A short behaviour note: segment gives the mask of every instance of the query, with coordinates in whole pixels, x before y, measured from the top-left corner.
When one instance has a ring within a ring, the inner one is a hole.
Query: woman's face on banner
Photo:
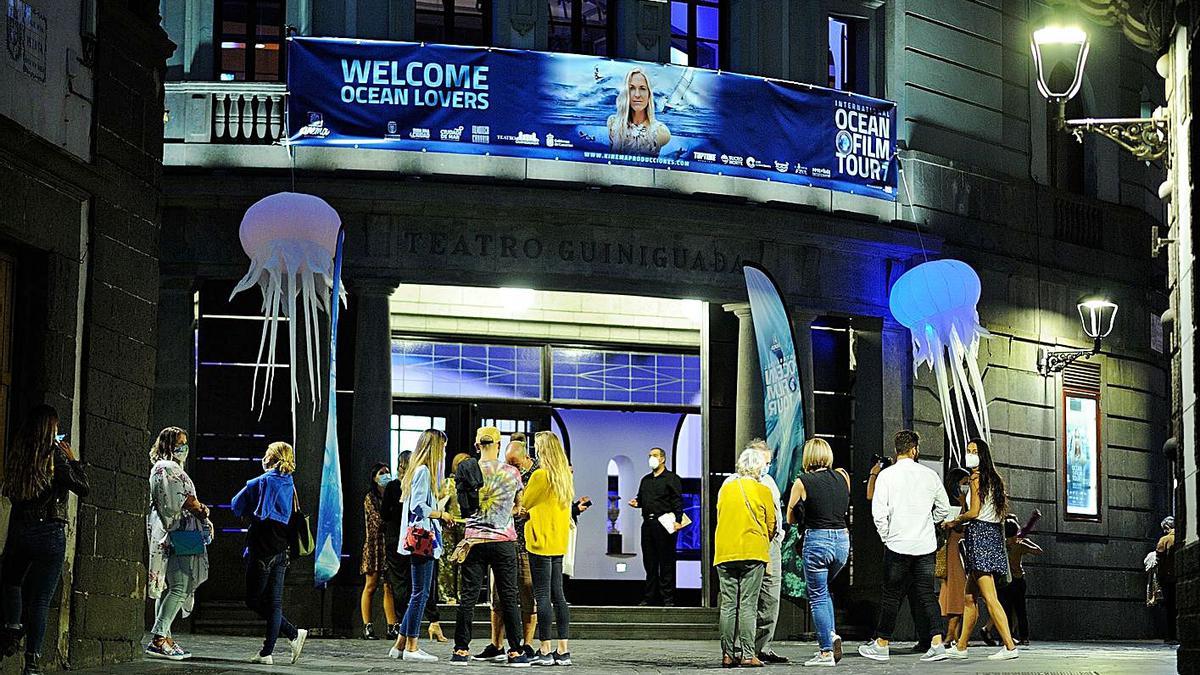
[[[630,78],[629,89],[629,96],[630,108],[634,111],[639,113],[645,111],[649,101],[650,91],[647,79],[641,73],[637,73]]]

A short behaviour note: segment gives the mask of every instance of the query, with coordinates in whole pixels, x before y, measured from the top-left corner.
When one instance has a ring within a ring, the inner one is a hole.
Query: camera
[[[874,454],[873,456],[874,462],[880,465],[884,468],[891,466],[895,462],[892,458],[879,454]]]

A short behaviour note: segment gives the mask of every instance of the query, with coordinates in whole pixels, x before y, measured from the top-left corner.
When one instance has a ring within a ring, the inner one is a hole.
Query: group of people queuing
[[[1028,644],[1023,557],[1042,553],[1018,522],[986,441],[976,438],[967,443],[963,466],[950,469],[944,481],[934,470],[919,463],[920,439],[915,431],[903,430],[894,435],[895,458],[873,465],[865,488],[874,524],[884,545],[882,597],[873,639],[857,648],[860,657],[888,662],[901,603],[907,598],[920,639],[914,648],[923,663],[969,658],[969,644],[979,618],[978,602],[985,603],[989,620],[981,632],[986,643],[1002,647],[987,659],[1003,660],[1019,658],[1018,643]],[[719,582],[722,665],[726,667],[757,667],[786,660],[769,649],[778,610],[781,569],[780,546],[783,523],[803,529],[800,558],[819,649],[803,666],[833,667],[843,659],[842,638],[837,634],[830,583],[848,563],[851,547],[847,519],[852,489],[851,476],[835,465],[832,449],[824,439],[812,438],[803,445],[802,472],[791,486],[785,512],[770,472],[771,451],[762,440],[751,441],[738,457],[735,474],[727,479],[718,493],[714,564]],[[1014,637],[1008,614],[1016,615],[1019,632]]]

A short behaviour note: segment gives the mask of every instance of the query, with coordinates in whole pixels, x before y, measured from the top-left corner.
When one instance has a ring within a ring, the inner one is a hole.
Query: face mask
[[[185,462],[189,452],[189,446],[185,443],[175,448],[172,452],[172,456],[175,461],[181,465]]]
[[[763,468],[761,472],[761,477],[766,477],[770,475],[770,471],[771,465],[767,463]]]
[[[261,461],[262,467],[264,472],[270,471],[272,466],[265,457]]]
[[[969,495],[969,485],[959,485],[959,489],[961,496],[966,497]]]
[[[391,473],[382,473],[376,477],[376,483],[381,487],[386,486],[392,479]]]
[[[977,454],[968,454],[965,459],[965,464],[966,468],[971,469],[975,469],[979,467],[980,460]]]
[[[652,471],[658,469],[661,463],[658,457],[654,456],[650,456],[648,459],[648,463],[649,467]]]

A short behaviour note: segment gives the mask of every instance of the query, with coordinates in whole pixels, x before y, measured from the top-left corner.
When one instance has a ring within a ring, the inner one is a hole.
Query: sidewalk
[[[389,642],[342,639],[310,639],[298,665],[289,665],[287,642],[278,643],[274,667],[252,665],[244,661],[256,652],[262,641],[245,637],[179,636],[179,640],[197,656],[187,662],[147,661],[79,671],[85,673],[120,673],[124,675],[190,673],[201,675],[224,673],[358,673],[413,672],[429,673],[502,672],[497,664],[474,662],[465,667],[455,667],[445,662],[429,665],[395,661],[386,657]],[[970,660],[923,664],[916,655],[907,652],[908,643],[900,643],[889,663],[876,663],[857,656],[857,644],[847,644],[847,654],[835,672],[896,673],[1053,673],[1060,675],[1091,673],[1135,673],[1139,675],[1167,674],[1176,672],[1175,648],[1158,643],[1134,642],[1126,643],[1042,643],[1023,649],[1021,659],[1004,662],[991,662],[985,659],[995,648],[972,648]],[[571,651],[575,665],[568,671],[580,675],[614,675],[626,673],[687,673],[699,670],[720,670],[720,644],[707,641],[591,641],[573,642]],[[814,652],[814,643],[777,643],[776,651],[793,660],[792,664],[765,668],[764,672],[792,671]],[[446,660],[450,655],[450,646],[422,641],[422,648]],[[474,642],[475,652],[484,646],[483,641]],[[523,672],[546,670],[531,667]]]

